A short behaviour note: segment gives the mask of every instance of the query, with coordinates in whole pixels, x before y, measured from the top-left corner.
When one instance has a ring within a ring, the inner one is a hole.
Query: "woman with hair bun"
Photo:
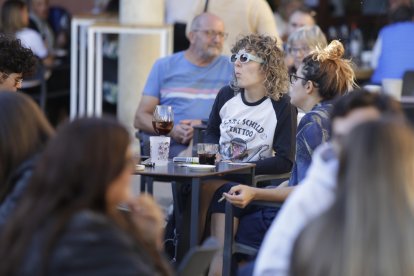
[[[323,49],[314,51],[302,60],[295,75],[291,73],[290,78],[291,85],[290,89],[291,103],[302,110],[306,113],[299,123],[296,139],[296,157],[295,162],[289,182],[289,186],[297,185],[303,179],[310,164],[313,151],[320,144],[328,140],[330,136],[329,129],[329,113],[332,108],[332,100],[337,97],[345,94],[356,86],[354,73],[350,61],[343,58],[344,52],[344,48],[341,42],[334,40],[328,46]]]

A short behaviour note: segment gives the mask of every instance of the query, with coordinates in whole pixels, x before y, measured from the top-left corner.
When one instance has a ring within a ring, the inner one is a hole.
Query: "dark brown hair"
[[[53,135],[54,131],[43,113],[35,102],[28,96],[21,93],[11,92],[0,92],[0,177],[0,201],[1,203],[13,188],[14,183],[9,179],[13,172],[24,162],[42,150],[49,139]]]
[[[28,8],[26,3],[21,0],[8,0],[3,3],[1,10],[1,29],[3,33],[10,35],[15,35],[16,32],[27,26],[25,26],[22,20],[21,12],[24,8]]]
[[[45,234],[46,240],[42,247],[43,251],[39,253],[41,260],[42,271],[46,271],[49,257],[55,244],[73,215],[82,210],[91,210],[108,216],[106,197],[107,189],[121,173],[129,161],[126,156],[130,141],[130,136],[126,129],[114,119],[82,118],[65,125],[57,131],[55,138],[51,140],[38,162],[27,191],[5,229],[0,238],[0,257],[2,261],[0,268],[0,275],[13,275],[18,273],[18,269],[21,264],[36,231],[53,216],[53,225]],[[162,271],[164,267],[159,254],[139,240],[139,234],[135,231],[135,237],[138,245],[142,246],[151,256],[156,266]],[[117,222],[121,220],[121,216],[114,218]],[[127,229],[130,233],[134,232],[132,229]]]

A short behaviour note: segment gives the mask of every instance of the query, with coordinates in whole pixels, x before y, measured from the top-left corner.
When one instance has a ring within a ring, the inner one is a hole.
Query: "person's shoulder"
[[[228,100],[234,97],[237,93],[230,85],[225,85],[227,86],[222,87],[219,92],[217,96],[219,98],[223,100],[224,99]]]
[[[217,67],[221,68],[226,69],[229,71],[233,71],[233,66],[229,60],[229,57],[224,55],[220,55],[214,59],[210,64],[208,67]]]
[[[231,64],[229,60],[229,57],[224,55],[219,55],[216,59],[216,60],[214,61],[228,64],[232,65]]]
[[[271,99],[272,104],[277,113],[280,112],[281,112],[287,108],[291,108],[292,106],[290,102],[290,96],[287,94],[282,94],[284,95],[277,100]]]
[[[395,34],[397,30],[403,30],[414,29],[414,22],[410,21],[406,21],[408,22],[399,22],[387,25],[383,27],[380,31],[380,35],[393,34]]]
[[[16,37],[20,39],[25,38],[26,40],[39,39],[41,40],[41,35],[36,31],[32,29],[28,28],[23,28],[23,29],[19,31],[16,33]]]
[[[154,64],[155,65],[162,66],[166,65],[175,64],[180,61],[184,59],[184,51],[179,51],[181,52],[173,53],[173,54],[158,58]]]
[[[89,210],[84,210],[75,214],[70,220],[60,241],[61,249],[69,254],[78,250],[90,250],[94,249],[93,251],[104,248],[111,248],[121,250],[132,250],[132,239],[128,236],[105,215],[100,213]]]
[[[57,273],[69,270],[74,271],[80,274],[84,273],[87,266],[97,275],[131,275],[135,274],[144,275],[150,275],[154,272],[151,260],[149,259],[147,255],[135,249],[133,240],[117,227],[106,215],[88,210],[84,210],[79,212],[73,216],[56,246],[52,258],[52,271]],[[66,262],[69,258],[72,262]],[[112,252],[116,252],[115,256]]]

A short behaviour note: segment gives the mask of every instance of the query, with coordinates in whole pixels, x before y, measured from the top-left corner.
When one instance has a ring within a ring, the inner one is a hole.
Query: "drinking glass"
[[[219,145],[217,144],[203,143],[198,143],[197,146],[197,151],[199,159],[199,163],[202,164],[215,165],[216,155],[219,151]]]
[[[173,128],[174,123],[172,106],[161,105],[157,105],[154,111],[153,116],[152,124],[155,131],[158,135],[164,136],[168,134]]]

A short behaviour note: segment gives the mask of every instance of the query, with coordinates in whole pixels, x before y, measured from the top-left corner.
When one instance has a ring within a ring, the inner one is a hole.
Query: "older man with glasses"
[[[155,135],[152,123],[153,112],[156,105],[171,105],[174,113],[174,127],[170,133],[171,138],[170,157],[176,156],[187,149],[193,135],[193,126],[201,123],[201,119],[208,119],[213,103],[220,88],[228,84],[232,76],[232,66],[226,57],[221,55],[224,41],[227,36],[225,32],[223,21],[218,17],[209,13],[204,13],[194,18],[189,35],[190,47],[186,50],[157,60],[152,69],[145,85],[141,101],[136,112],[134,126],[141,131],[141,137],[144,141],[148,140],[148,135]]]
[[[0,91],[16,91],[21,88],[22,82],[24,77],[31,75],[35,69],[36,59],[33,53],[30,49],[23,47],[20,40],[11,38],[0,34]]]

